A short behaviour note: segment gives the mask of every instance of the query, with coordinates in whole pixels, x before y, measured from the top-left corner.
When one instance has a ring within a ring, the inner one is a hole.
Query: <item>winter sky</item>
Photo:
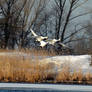
[[[92,11],[92,0],[88,0],[84,5],[83,4],[79,10],[79,7],[76,11],[75,15],[79,13],[80,15],[83,11],[84,12]],[[91,18],[90,17],[92,14],[92,12],[90,16],[90,14],[85,16],[83,16],[80,18],[78,19],[82,20],[86,20]],[[85,0],[83,0],[83,1],[84,1]]]

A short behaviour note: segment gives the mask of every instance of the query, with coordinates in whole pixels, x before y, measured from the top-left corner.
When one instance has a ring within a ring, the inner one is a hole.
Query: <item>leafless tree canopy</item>
[[[34,23],[39,15],[42,9],[44,8],[45,4],[46,1],[44,0],[36,0],[38,1],[34,0],[0,0],[0,16],[1,14],[0,23],[0,29],[1,33],[0,34],[2,35],[1,40],[1,47],[5,48],[10,47],[10,48],[14,48],[15,44],[16,44],[22,47],[26,45],[28,43],[28,39],[27,37],[29,34],[29,30],[34,24]]]
[[[24,48],[25,47],[30,47],[31,35],[30,28],[34,29],[34,30],[38,35],[47,36],[50,38],[59,39],[61,40],[61,42],[66,44],[74,41],[78,41],[84,39],[83,37],[79,38],[73,39],[77,34],[85,29],[88,30],[89,35],[91,31],[89,31],[90,27],[87,27],[91,25],[89,24],[90,25],[81,26],[80,23],[74,25],[74,19],[81,17],[90,13],[91,13],[91,11],[85,12],[78,15],[74,15],[74,11],[75,13],[76,9],[80,9],[81,6],[85,4],[88,0],[82,0],[84,1],[78,0],[53,0],[55,1],[47,0],[0,0],[0,47],[3,48],[9,48],[13,49],[16,47]],[[81,28],[76,26],[79,26],[80,24]]]

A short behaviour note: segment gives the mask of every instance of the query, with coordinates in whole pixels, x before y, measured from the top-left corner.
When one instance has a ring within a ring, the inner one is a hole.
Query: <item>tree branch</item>
[[[72,7],[73,9],[74,3],[76,1],[72,0],[69,11],[67,16],[63,30],[61,36],[61,42],[63,42],[64,38],[64,36],[67,26],[68,25],[70,16],[72,12]]]
[[[69,19],[69,21],[71,21],[76,18],[87,15],[91,13],[92,13],[92,11],[88,11],[90,12],[83,13],[75,16]]]
[[[80,38],[78,39],[70,40],[66,42],[63,43],[66,44],[68,43],[77,41],[87,39],[92,39],[90,38]]]
[[[64,38],[64,41],[68,39],[72,36],[76,34],[86,28],[88,28],[88,26],[84,26],[86,27],[81,28],[76,31],[72,33],[68,36]]]

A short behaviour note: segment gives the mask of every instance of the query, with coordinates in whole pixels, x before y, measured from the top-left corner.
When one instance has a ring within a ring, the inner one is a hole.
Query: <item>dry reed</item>
[[[40,62],[38,58],[34,60],[31,59],[33,58],[24,58],[23,56],[19,56],[19,55],[13,57],[12,55],[12,57],[4,55],[5,56],[0,56],[0,82],[27,82],[34,83],[51,81],[52,83],[57,82],[63,83],[64,82],[69,81],[67,82],[72,81],[73,84],[73,81],[77,81],[78,83],[83,82],[84,82],[84,81],[88,83],[88,81],[92,81],[92,74],[90,73],[88,73],[84,75],[81,71],[80,69],[78,72],[74,72],[72,73],[70,72],[70,68],[69,66],[65,66],[65,64],[61,69],[61,71],[57,72],[55,72],[55,64],[53,63],[46,64],[44,63],[44,64]],[[32,54],[34,53],[35,56],[40,55],[44,56],[48,56],[48,53],[44,51],[39,52],[35,51],[31,51],[31,52],[27,50],[28,51],[22,50],[20,51],[31,55]],[[7,49],[7,52],[18,52],[16,51],[8,51]],[[4,50],[0,50],[0,52],[5,52]],[[45,54],[45,55],[43,54],[44,52]],[[46,61],[42,61],[44,62]],[[92,82],[91,83],[92,85]]]

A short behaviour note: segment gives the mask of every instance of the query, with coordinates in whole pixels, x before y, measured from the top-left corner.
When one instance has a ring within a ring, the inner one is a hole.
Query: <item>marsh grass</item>
[[[18,58],[4,57],[3,59],[0,59],[0,81],[10,82],[8,81],[15,82],[36,82],[40,81],[44,79],[45,75],[43,71],[46,71],[44,69],[46,68],[42,66],[40,66],[40,63],[35,62],[37,63],[35,63],[31,61]],[[4,59],[5,58],[5,61]]]
[[[34,61],[31,57],[31,55],[34,55],[35,57],[40,55],[40,57],[41,55],[43,59],[45,57],[43,56],[48,56],[49,54],[48,52],[45,52],[45,50],[42,50],[37,52],[36,50],[32,49],[33,50],[28,51],[30,50],[18,50],[20,51],[16,50],[0,50],[0,52],[18,52],[25,53],[30,55],[30,58],[24,58],[24,56],[20,55],[16,55],[12,56],[12,57],[7,54],[6,54],[2,56],[1,54],[0,59],[0,81],[3,82],[29,82],[33,83],[37,82],[41,82],[46,79],[47,79],[48,75],[50,75],[50,73],[53,74],[50,72],[47,71],[49,70],[53,70],[50,68],[54,68],[49,66],[51,65],[45,64],[44,65],[39,62],[39,58],[35,58]],[[50,55],[54,55],[55,54],[51,54]]]
[[[81,70],[72,72],[71,74],[70,70],[70,66],[66,65],[62,66],[61,70],[57,72],[54,70],[56,66],[55,65],[54,63],[45,63],[45,62],[44,60],[42,64],[38,58],[37,58],[33,60],[30,58],[25,58],[21,55],[22,56],[18,55],[17,55],[13,57],[12,55],[12,57],[5,55],[1,56],[0,57],[0,82],[21,82],[38,83],[47,82],[51,81],[51,83],[59,83],[68,82],[72,82],[72,83],[76,81],[78,83],[82,83],[84,82],[92,84],[92,74],[90,73],[83,74]],[[38,52],[34,50],[33,51],[31,50],[32,51],[26,50],[14,51],[10,50],[12,51],[6,50],[8,51],[2,50],[0,50],[0,52],[22,52],[32,55],[39,56],[37,55],[47,56],[49,55],[48,52],[43,51],[39,52],[41,51]],[[51,54],[51,56],[55,55],[56,54]]]
[[[60,73],[59,71],[56,77],[56,83],[66,83],[77,84],[75,83],[80,84],[92,84],[92,74],[90,73],[83,74],[81,70],[73,72],[74,73],[70,73],[69,70],[68,71],[67,69],[63,71],[62,69]]]

